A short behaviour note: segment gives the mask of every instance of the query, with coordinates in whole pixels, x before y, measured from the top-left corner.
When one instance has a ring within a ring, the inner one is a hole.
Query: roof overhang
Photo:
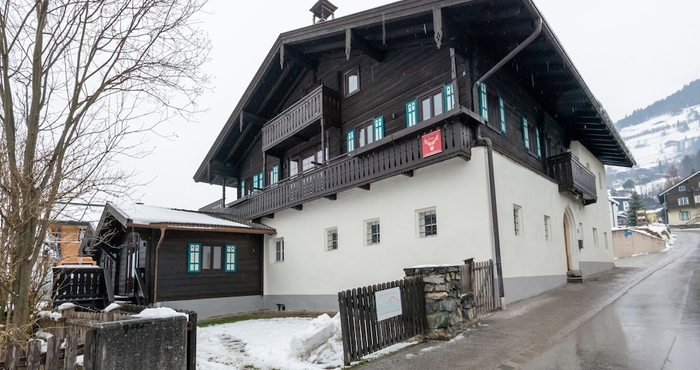
[[[361,52],[380,60],[388,49],[432,45],[444,47],[453,46],[460,55],[471,53],[465,46],[476,44],[478,49],[488,54],[497,62],[531,34],[541,14],[531,0],[404,0],[384,6],[284,33],[279,36],[195,174],[194,181],[235,186],[238,174],[238,163],[249,149],[247,144],[257,139],[263,124],[281,112],[281,105],[298,80],[315,67],[320,59],[331,56],[347,57],[346,52],[354,53]],[[547,113],[563,126],[571,140],[578,140],[605,165],[631,167],[636,163],[606,112],[587,86],[548,24],[544,20],[542,32],[535,40],[503,67]],[[352,38],[352,49],[347,49],[348,38]]]

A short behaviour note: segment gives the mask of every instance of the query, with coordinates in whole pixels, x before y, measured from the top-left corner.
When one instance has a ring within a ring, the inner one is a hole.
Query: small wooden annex
[[[93,239],[83,244],[84,253],[91,255],[104,270],[107,294],[115,300],[128,301],[144,305],[151,305],[174,301],[190,302],[202,299],[247,296],[258,296],[262,294],[262,243],[264,234],[274,234],[275,230],[260,224],[244,221],[228,216],[195,211],[162,208],[136,204],[131,207],[119,207],[107,203]]]

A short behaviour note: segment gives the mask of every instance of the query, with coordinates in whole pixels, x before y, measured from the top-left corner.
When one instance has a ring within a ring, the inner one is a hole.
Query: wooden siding
[[[700,195],[700,173],[697,174],[689,178],[665,194],[669,211],[678,211],[684,209],[700,208],[700,203],[695,203],[694,199],[696,195]],[[683,206],[679,205],[678,200],[682,197],[688,197],[688,204]],[[685,186],[685,190],[680,192],[679,186]]]
[[[168,230],[159,251],[159,264],[157,294],[157,301],[181,300],[258,295],[262,293],[261,268],[263,239],[261,235],[222,233],[202,231],[195,232],[191,231]],[[204,270],[195,274],[187,272],[187,250],[189,242],[198,242],[203,245],[221,246],[223,255],[223,249],[226,244],[233,244],[237,245],[236,272],[227,272],[223,269],[224,259],[222,255],[222,270]]]

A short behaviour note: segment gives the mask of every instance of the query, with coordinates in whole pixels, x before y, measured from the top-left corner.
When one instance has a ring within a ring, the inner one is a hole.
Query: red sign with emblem
[[[441,130],[437,130],[429,133],[422,136],[421,140],[422,154],[423,157],[428,157],[435,154],[442,152],[442,139]]]

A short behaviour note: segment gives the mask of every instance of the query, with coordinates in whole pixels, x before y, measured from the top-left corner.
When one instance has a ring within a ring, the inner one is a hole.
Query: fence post
[[[61,341],[59,336],[52,335],[47,338],[47,342],[46,361],[45,370],[59,370],[59,354]]]
[[[188,311],[187,334],[187,370],[196,370],[196,362],[197,340],[197,313],[192,311]]]
[[[469,287],[469,291],[474,292],[474,278],[473,280],[474,272],[474,258],[469,258],[464,260],[465,265],[467,265],[468,276],[466,278],[468,282],[467,286]],[[465,279],[464,275],[462,278]]]
[[[41,363],[41,340],[35,339],[29,341],[27,345],[27,352],[26,359],[27,357],[26,370],[39,370]]]
[[[76,361],[77,357],[77,336],[74,332],[69,332],[65,339],[66,343],[65,344],[65,354],[64,369],[71,370],[75,368]]]
[[[83,367],[84,370],[95,370],[95,340],[96,330],[90,328],[85,335],[84,344]]]
[[[20,356],[21,348],[18,344],[11,344],[6,347],[4,363],[5,363],[5,370],[15,370],[19,368],[19,360]]]

